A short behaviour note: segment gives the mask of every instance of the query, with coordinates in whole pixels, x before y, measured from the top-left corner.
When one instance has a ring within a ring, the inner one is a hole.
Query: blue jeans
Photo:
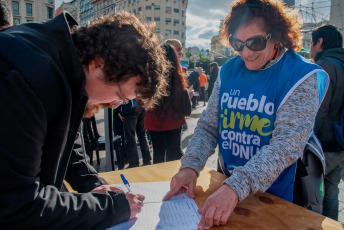
[[[324,184],[325,186],[325,194],[323,204],[323,215],[335,220],[338,220],[338,216],[339,202],[338,200],[339,190],[338,186],[340,182],[343,168],[344,166],[344,151],[339,152],[324,152],[325,156],[326,167]]]

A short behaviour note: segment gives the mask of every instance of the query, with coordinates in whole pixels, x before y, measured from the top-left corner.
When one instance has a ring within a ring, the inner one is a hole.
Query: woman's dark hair
[[[159,106],[160,114],[161,118],[164,118],[169,111],[170,105],[173,109],[174,113],[174,117],[178,120],[184,119],[183,110],[183,92],[187,87],[187,83],[181,67],[179,58],[175,51],[173,47],[167,44],[162,46],[166,53],[166,57],[172,66],[168,75],[168,80],[167,78],[168,83],[167,90],[169,95],[162,98],[160,102],[161,102]]]
[[[258,23],[264,31],[271,34],[273,39],[281,42],[282,46],[289,49],[297,52],[301,49],[303,36],[300,31],[301,27],[301,23],[299,15],[296,10],[288,7],[280,0],[237,0],[232,3],[231,11],[226,17],[221,30],[221,37],[225,45],[229,45],[228,38],[236,32],[241,27],[246,24],[254,23]]]
[[[140,75],[141,79],[137,92],[137,102],[145,108],[153,108],[158,102],[162,96],[166,95],[166,79],[169,69],[169,64],[166,60],[165,55],[155,31],[154,25],[148,22],[142,22],[132,14],[125,12],[120,12],[109,16],[98,18],[91,22],[85,27],[78,28],[73,32],[72,36],[77,53],[83,65],[88,65],[91,60],[96,60],[100,58],[104,60],[104,66],[103,71],[105,76],[104,81],[109,84],[118,84],[123,83],[135,76]]]
[[[338,27],[336,27],[332,25],[323,25],[313,30],[312,35],[312,42],[314,46],[317,43],[319,38],[323,38],[322,47],[325,51],[325,49],[337,48],[341,48],[343,43],[343,39],[341,34],[337,28]]]

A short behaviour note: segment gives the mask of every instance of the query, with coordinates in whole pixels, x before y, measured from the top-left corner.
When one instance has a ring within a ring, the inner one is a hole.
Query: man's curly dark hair
[[[120,12],[109,16],[96,19],[91,22],[85,27],[78,28],[73,32],[72,36],[76,50],[82,64],[87,65],[90,61],[98,58],[102,58],[105,64],[103,70],[105,77],[105,82],[109,84],[120,84],[125,82],[133,76],[140,75],[141,79],[137,93],[137,100],[144,108],[152,108],[157,104],[161,97],[166,95],[166,88],[167,84],[166,77],[170,66],[165,58],[164,51],[156,34],[154,25],[148,22],[142,22],[132,14],[125,12]]]
[[[10,26],[12,26],[12,20],[13,20],[11,11],[10,9],[8,0],[0,0],[0,30],[4,29]]]

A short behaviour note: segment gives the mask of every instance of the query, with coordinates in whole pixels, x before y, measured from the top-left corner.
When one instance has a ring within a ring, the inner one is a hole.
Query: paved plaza
[[[192,136],[198,120],[202,112],[206,107],[201,106],[197,106],[192,112],[191,116],[187,119],[188,127],[187,131],[183,131],[182,138],[182,147],[184,152]],[[344,183],[342,179],[341,182],[339,186],[340,188],[340,193],[339,197],[340,201],[339,208],[340,212],[339,217],[339,221],[344,224]],[[100,165],[97,165],[95,159],[95,155],[94,153],[93,166],[100,172],[104,172],[105,170],[105,152],[101,150],[100,156],[101,160],[100,161]],[[101,112],[96,115],[98,131],[99,131],[101,135],[104,135],[104,114],[102,110]],[[214,170],[216,170],[217,164],[217,157],[215,153],[213,156],[208,159],[206,166]],[[139,160],[142,161],[142,159]],[[199,103],[202,104],[204,103]]]

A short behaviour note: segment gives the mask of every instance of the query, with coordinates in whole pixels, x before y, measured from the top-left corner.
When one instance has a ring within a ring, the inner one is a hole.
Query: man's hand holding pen
[[[125,194],[127,199],[129,203],[130,209],[131,210],[130,219],[135,218],[138,213],[140,213],[143,206],[143,202],[145,198],[143,195],[139,194],[135,194],[131,192],[128,192]]]
[[[124,184],[128,190],[128,192],[126,192],[126,197],[129,203],[130,208],[131,212],[130,219],[135,218],[138,213],[140,213],[143,206],[143,202],[145,198],[143,195],[139,194],[135,194],[131,192],[130,185],[128,181],[126,179],[123,174],[120,174],[121,178]]]

